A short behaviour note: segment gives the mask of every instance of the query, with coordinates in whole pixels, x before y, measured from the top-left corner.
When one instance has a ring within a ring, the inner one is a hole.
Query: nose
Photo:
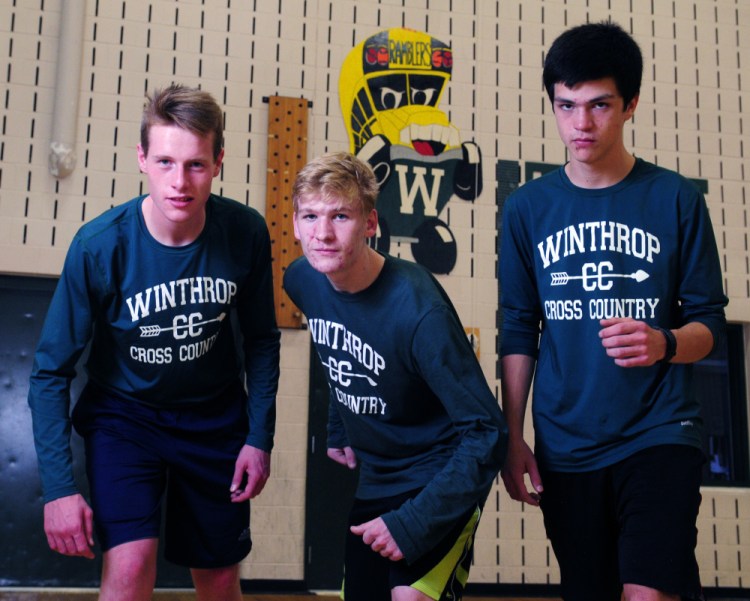
[[[181,166],[177,166],[174,171],[173,176],[172,187],[177,190],[181,190],[185,187],[187,180],[187,169]]]
[[[591,116],[590,112],[587,107],[580,107],[575,110],[574,117],[574,124],[577,130],[585,130],[589,128],[591,124]]]
[[[331,221],[326,218],[321,218],[317,220],[315,231],[315,237],[319,240],[326,240],[332,238],[333,234],[333,230]]]

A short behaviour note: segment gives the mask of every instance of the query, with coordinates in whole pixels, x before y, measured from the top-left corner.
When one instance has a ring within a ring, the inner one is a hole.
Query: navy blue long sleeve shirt
[[[503,311],[501,355],[522,354],[538,357],[532,400],[537,459],[548,468],[561,471],[583,471],[601,468],[655,444],[687,444],[700,448],[702,424],[699,404],[692,390],[692,365],[657,363],[651,367],[619,368],[601,345],[599,319],[611,317],[628,317],[664,328],[678,328],[690,322],[701,322],[711,331],[715,342],[723,338],[726,299],[714,235],[704,198],[694,184],[678,174],[638,159],[631,173],[616,185],[599,190],[575,187],[561,168],[523,185],[505,202],[500,261],[501,302]]]
[[[419,495],[382,517],[408,563],[415,560],[436,544],[463,513],[483,503],[506,455],[507,433],[506,424],[452,304],[434,277],[417,264],[386,256],[384,267],[375,282],[365,290],[352,294],[338,291],[302,257],[287,268],[283,283],[292,300],[306,314],[312,339],[327,376],[331,392],[328,448],[353,447],[361,467],[356,497],[365,499],[382,498],[421,488]]]
[[[194,242],[181,248],[162,245],[149,234],[141,213],[142,196],[118,206],[82,226],[72,242],[44,324],[31,375],[29,397],[44,498],[48,501],[77,492],[73,478],[70,445],[70,382],[75,376],[75,365],[89,342],[91,347],[85,367],[89,381],[122,399],[157,406],[176,406],[210,402],[245,374],[250,430],[246,443],[266,451],[272,449],[275,424],[275,398],[279,373],[279,335],[274,312],[269,233],[260,213],[232,200],[212,195],[206,205],[207,217],[204,230]]]

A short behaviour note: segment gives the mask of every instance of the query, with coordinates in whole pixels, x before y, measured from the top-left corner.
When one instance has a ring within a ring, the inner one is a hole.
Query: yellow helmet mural
[[[380,189],[377,204],[379,228],[373,243],[380,251],[388,252],[391,240],[410,244],[414,260],[436,273],[449,273],[457,261],[457,244],[448,224],[439,217],[453,195],[472,203],[482,190],[481,153],[474,142],[462,142],[460,132],[438,106],[451,77],[453,66],[453,52],[450,46],[426,33],[404,28],[392,28],[374,34],[355,46],[343,61],[339,81],[339,94],[342,113],[350,142],[350,151],[371,165],[378,179]]]
[[[437,108],[452,71],[453,59],[452,48],[425,33],[403,28],[395,28],[376,33],[354,47],[345,60],[340,74],[339,93],[342,113],[350,138],[350,151],[356,154],[373,135],[383,135],[390,143],[414,147],[419,153],[433,156],[450,147],[460,146],[458,130],[451,125],[445,113]]]

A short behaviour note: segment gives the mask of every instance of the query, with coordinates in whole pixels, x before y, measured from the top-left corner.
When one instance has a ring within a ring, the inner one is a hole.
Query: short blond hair
[[[349,206],[360,204],[364,215],[368,214],[374,209],[379,190],[376,178],[369,164],[348,152],[335,152],[323,155],[308,162],[298,173],[293,186],[292,197],[294,212],[298,210],[300,201],[313,196],[321,197],[327,201],[336,201]]]

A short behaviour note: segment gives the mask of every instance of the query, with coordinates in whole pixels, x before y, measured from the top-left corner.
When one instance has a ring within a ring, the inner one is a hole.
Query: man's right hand
[[[94,555],[92,548],[94,544],[93,533],[93,512],[80,493],[56,499],[45,504],[44,509],[44,528],[49,546],[52,550],[67,556],[78,556],[93,559]]]
[[[532,451],[522,439],[519,443],[509,445],[506,461],[501,471],[502,478],[506,489],[512,499],[533,505],[538,506],[541,494],[543,490],[541,478],[539,474],[536,460]],[[528,472],[534,492],[527,490],[525,478]]]
[[[352,470],[356,468],[357,464],[356,455],[351,447],[348,446],[343,448],[327,448],[327,456],[334,461]]]

